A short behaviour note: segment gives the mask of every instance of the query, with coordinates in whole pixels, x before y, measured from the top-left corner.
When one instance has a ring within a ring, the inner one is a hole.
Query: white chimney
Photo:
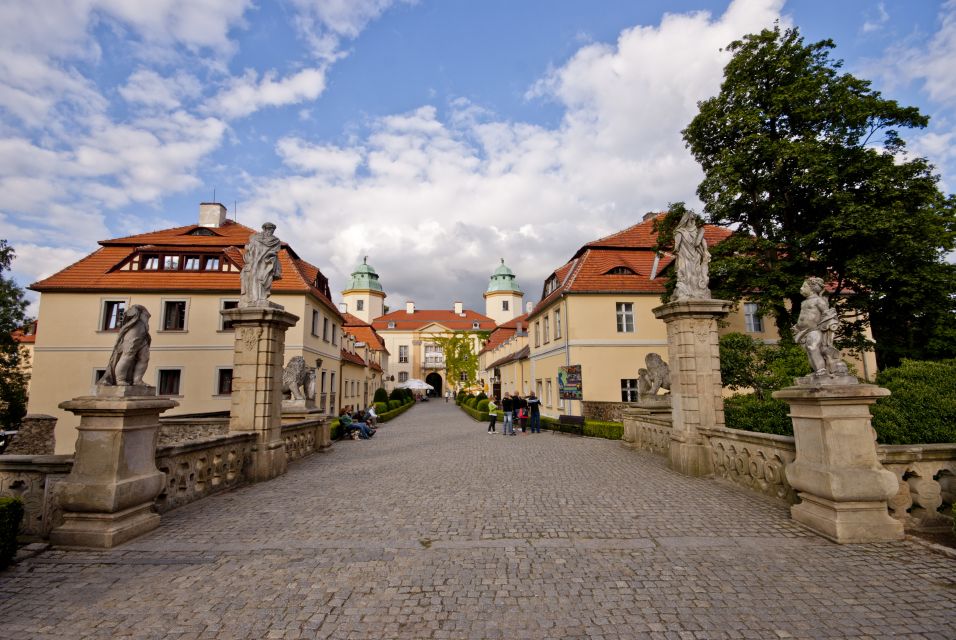
[[[456,301],[455,303],[454,301],[454,313],[459,316],[463,315],[463,303],[461,302]]]
[[[221,203],[200,203],[199,212],[199,225],[206,227],[220,227],[226,221],[227,210]]]
[[[347,304],[343,302],[342,302],[338,304],[338,308],[341,313],[347,313],[347,308],[348,310]]]
[[[406,304],[406,313],[409,314],[413,314],[415,311],[415,306],[413,301],[407,301]]]

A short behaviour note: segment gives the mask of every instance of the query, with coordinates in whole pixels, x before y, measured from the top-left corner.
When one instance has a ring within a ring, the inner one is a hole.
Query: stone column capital
[[[299,317],[292,313],[276,307],[240,307],[220,311],[221,315],[235,326],[260,326],[264,324],[272,324],[290,328],[298,322]]]
[[[704,318],[721,317],[728,314],[733,305],[731,301],[712,299],[688,299],[669,302],[657,307],[652,310],[656,318],[669,322],[678,317],[689,317]]]

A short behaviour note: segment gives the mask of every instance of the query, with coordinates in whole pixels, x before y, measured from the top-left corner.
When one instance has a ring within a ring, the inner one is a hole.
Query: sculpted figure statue
[[[281,247],[281,240],[272,234],[277,226],[268,222],[262,225],[262,231],[251,235],[245,247],[244,264],[240,274],[241,288],[240,307],[255,307],[268,306],[268,298],[271,292],[273,280],[281,277],[281,266],[278,255]]]
[[[649,353],[645,358],[646,368],[639,369],[638,390],[638,394],[639,398],[657,395],[660,389],[670,390],[671,385],[670,380],[669,366],[658,353]]]
[[[841,357],[839,350],[834,347],[834,340],[840,325],[835,309],[831,309],[823,293],[826,284],[820,277],[809,277],[803,284],[800,290],[805,299],[801,304],[801,308],[797,323],[793,328],[795,342],[803,346],[809,358],[813,373],[809,378],[829,375],[836,376],[848,376],[848,369]]]
[[[283,394],[290,394],[292,400],[313,400],[315,396],[314,369],[308,367],[303,356],[293,356],[283,370],[282,379],[283,386],[282,390]]]
[[[142,380],[149,362],[151,338],[148,324],[150,317],[148,310],[141,305],[132,305],[125,313],[107,369],[98,384],[105,386],[121,386],[138,385],[149,386]]]
[[[708,269],[710,260],[710,254],[705,240],[703,227],[698,227],[697,223],[698,217],[689,210],[684,213],[675,231],[675,250],[677,266],[677,286],[672,300],[701,299],[711,298]]]

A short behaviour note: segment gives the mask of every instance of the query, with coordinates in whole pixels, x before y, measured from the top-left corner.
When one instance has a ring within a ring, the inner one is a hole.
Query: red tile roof
[[[661,275],[673,261],[673,256],[666,254],[661,256],[655,269],[655,249],[657,235],[653,227],[655,218],[651,218],[621,231],[586,244],[579,249],[568,263],[559,268],[545,280],[546,284],[554,277],[558,286],[539,302],[529,316],[533,316],[565,293],[637,293],[660,294],[664,292],[665,277]],[[709,246],[713,246],[733,233],[728,229],[705,224],[704,234]],[[610,274],[618,266],[631,270],[631,274]]]
[[[246,241],[255,230],[232,221],[226,221],[222,226],[214,228],[190,225],[102,241],[98,250],[51,276],[30,285],[30,289],[41,292],[140,291],[198,291],[239,293],[240,287],[238,271],[168,271],[120,270],[126,261],[136,254],[148,251],[152,253],[175,252],[179,254],[199,253],[219,255],[240,269],[244,263],[242,258]],[[284,242],[279,256],[283,277],[274,281],[272,289],[274,293],[310,293],[324,303],[335,314],[340,315],[332,301],[328,281],[318,268],[302,259]],[[202,230],[202,235],[192,235],[197,229]]]
[[[390,330],[413,331],[421,329],[431,324],[437,323],[452,331],[473,330],[474,321],[479,323],[478,329],[488,331],[494,329],[496,325],[493,319],[471,310],[464,310],[461,316],[455,314],[453,310],[416,310],[413,314],[409,314],[404,310],[394,311],[379,317],[373,321],[372,325],[377,331],[389,330],[389,323],[394,322],[395,326]]]
[[[365,360],[358,355],[347,351],[345,349],[341,349],[341,356],[342,360],[356,364],[363,367],[366,366]]]
[[[530,355],[530,345],[525,345],[523,348],[513,353],[503,357],[487,366],[486,369],[493,369],[509,362],[517,361],[523,359],[527,359]]]
[[[366,343],[370,349],[377,351],[384,351],[388,353],[383,341],[374,328],[369,325],[360,326],[348,325],[344,325],[343,330],[355,337],[356,341]]]
[[[494,349],[506,342],[517,333],[517,326],[520,322],[525,325],[525,332],[527,324],[527,314],[523,314],[507,322],[497,326],[483,346],[479,353],[483,353]]]

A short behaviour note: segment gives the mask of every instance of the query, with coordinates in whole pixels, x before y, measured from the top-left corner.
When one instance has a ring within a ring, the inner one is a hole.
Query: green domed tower
[[[343,301],[346,305],[347,312],[369,323],[374,319],[384,314],[384,302],[386,295],[379,281],[379,277],[374,268],[367,264],[367,255],[362,264],[358,265],[352,273],[348,287],[342,291]]]
[[[506,266],[502,257],[501,263],[490,278],[490,282],[484,294],[486,305],[486,316],[491,317],[499,325],[504,323],[522,314],[523,293],[517,283],[515,275],[510,268]]]

